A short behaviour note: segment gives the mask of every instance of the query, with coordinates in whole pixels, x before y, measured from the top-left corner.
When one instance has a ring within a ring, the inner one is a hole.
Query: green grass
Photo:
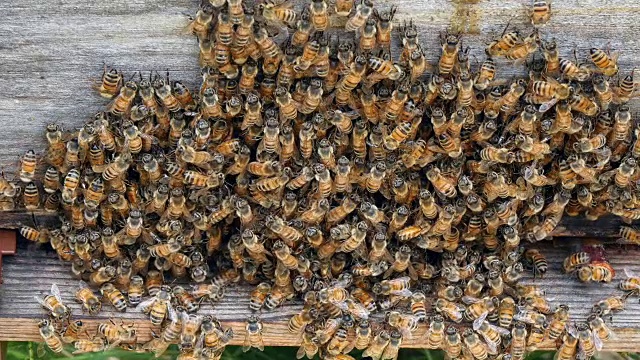
[[[294,360],[298,348],[290,347],[267,347],[264,352],[253,350],[243,354],[241,346],[228,346],[222,357],[223,360],[233,360],[237,359],[248,360]],[[49,350],[43,358],[36,355],[38,344],[30,342],[9,342],[7,354],[7,360],[56,359],[67,358],[60,355],[54,355]],[[152,354],[136,354],[120,350],[114,350],[105,352],[84,354],[72,357],[76,360],[148,360],[155,359]],[[402,349],[398,359],[405,360],[443,360],[445,355],[440,351],[435,351],[415,349]],[[627,353],[612,353],[602,352],[594,360],[640,360],[640,355]],[[537,351],[528,355],[526,360],[553,360],[554,351]],[[177,348],[172,347],[159,359],[166,360],[175,359],[178,353]],[[359,358],[359,353],[354,357]]]

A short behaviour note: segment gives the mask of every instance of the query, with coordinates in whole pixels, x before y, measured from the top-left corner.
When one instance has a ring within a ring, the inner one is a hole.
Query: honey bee
[[[250,348],[254,347],[261,351],[265,350],[264,349],[264,345],[262,337],[262,331],[263,327],[262,323],[257,316],[251,315],[247,320],[245,328],[246,334],[245,339],[243,343],[243,352],[247,352]]]
[[[513,48],[518,44],[522,42],[520,35],[517,31],[506,32],[506,27],[504,32],[501,38],[492,42],[488,46],[485,51],[489,56],[502,56],[506,54]]]
[[[554,340],[558,339],[565,329],[569,317],[568,312],[568,307],[565,305],[560,305],[556,310],[552,316],[551,321],[545,331],[545,337],[553,341]]]
[[[596,303],[593,308],[594,312],[601,316],[603,315],[607,315],[613,312],[624,310],[625,302],[627,297],[614,296],[600,301]]]
[[[199,39],[203,39],[207,37],[209,30],[213,17],[214,7],[210,4],[204,4],[197,12],[195,17],[188,26],[186,30],[191,33],[195,34]]]
[[[54,123],[52,123],[47,125],[46,130],[46,137],[48,146],[45,158],[48,164],[49,164],[60,171],[64,161],[66,149],[66,146],[63,140],[62,129],[60,126]]]
[[[314,321],[318,317],[318,313],[316,309],[310,308],[312,309],[304,308],[300,313],[298,313],[290,318],[288,325],[289,332],[294,333],[299,333],[305,329],[307,325]]]
[[[470,329],[466,329],[462,334],[463,341],[466,348],[471,354],[474,358],[480,360],[488,358],[488,348],[486,344],[480,340],[477,334]]]
[[[505,55],[505,59],[517,61],[522,60],[526,58],[531,54],[538,50],[539,37],[536,31],[535,32],[523,39],[522,43],[517,44],[509,49]]]
[[[196,312],[199,307],[199,303],[194,296],[181,286],[175,286],[173,289],[173,293],[179,304],[188,312]]]
[[[170,287],[162,285],[157,293],[151,298],[139,304],[136,309],[150,315],[151,323],[158,327],[169,313],[169,308],[171,307],[172,291]]]
[[[618,55],[617,53],[611,56],[604,51],[595,47],[590,49],[590,57],[599,72],[606,76],[615,76],[618,72],[618,67],[617,63]]]
[[[445,75],[450,74],[452,71],[457,59],[458,53],[460,49],[460,44],[459,46],[460,39],[458,35],[448,34],[441,39],[442,49],[442,53],[439,62],[438,66],[440,74]]]
[[[109,112],[117,116],[121,116],[129,113],[130,110],[138,90],[138,86],[135,82],[131,81],[127,81],[120,89],[118,94],[109,106]]]
[[[62,340],[58,335],[53,324],[48,320],[43,320],[38,323],[39,332],[44,342],[51,351],[55,353],[61,353],[66,355],[64,356],[71,356],[64,349],[64,344]]]
[[[419,323],[419,319],[412,315],[407,314],[403,314],[397,311],[392,311],[386,314],[386,320],[390,326],[397,328],[404,336],[411,338],[411,334],[416,331]]]
[[[328,9],[328,5],[326,1],[322,0],[312,0],[310,7],[309,5],[310,19],[313,26],[316,31],[325,31],[329,27],[330,23],[330,19],[327,11]]]
[[[527,342],[527,331],[524,323],[518,321],[515,325],[511,332],[511,352],[512,358],[517,359],[523,359],[525,354]]]
[[[375,71],[371,74],[370,74],[365,82],[365,86],[370,87],[374,85],[377,82],[384,79],[397,80],[404,76],[404,71],[399,65],[395,64],[389,60],[383,58],[377,57],[370,57],[368,60],[368,67]]]
[[[544,276],[548,268],[548,264],[546,259],[538,250],[534,249],[527,249],[524,254],[525,258],[533,267],[534,275],[539,274],[540,278]]]
[[[557,44],[556,43],[554,38],[550,41],[546,41],[541,44],[543,54],[545,63],[544,73],[550,75],[557,75],[559,72],[561,67]]]
[[[589,265],[583,266],[579,269],[577,275],[579,280],[583,282],[588,282],[592,281],[599,282],[611,282],[615,274],[612,267],[606,262],[602,261],[592,262]]]
[[[431,169],[427,171],[427,178],[432,184],[437,191],[441,194],[449,198],[454,198],[457,194],[456,188],[443,176],[441,170],[436,167],[432,167]]]
[[[315,336],[315,327],[312,325],[307,325],[304,329],[302,336],[302,343],[300,347],[297,352],[296,357],[297,359],[301,359],[306,356],[307,358],[312,359],[319,350],[317,343],[313,340]]]
[[[34,228],[26,226],[22,226],[19,230],[20,235],[29,240],[34,242],[45,243],[49,242],[49,236],[50,234],[49,230],[45,229],[38,230]]]
[[[570,107],[571,105],[571,110],[575,110],[587,116],[595,116],[600,110],[598,105],[592,100],[586,96],[578,93],[575,93],[568,98]]]
[[[373,13],[376,18],[376,29],[377,27],[376,36],[376,42],[383,48],[389,49],[391,41],[391,35],[393,28],[393,20],[398,7],[392,5],[387,12],[378,13],[377,9],[373,8]]]
[[[326,351],[329,356],[338,356],[344,353],[350,352],[353,347],[350,344],[347,331],[344,327],[340,327],[335,333],[331,339],[327,344]]]
[[[595,347],[597,351],[601,351],[603,347],[603,342],[613,337],[615,337],[615,333],[605,324],[604,320],[595,314],[592,314],[587,318],[587,322],[593,333],[593,340]]]
[[[344,29],[348,32],[357,31],[363,27],[368,19],[372,15],[374,11],[373,5],[370,1],[364,0],[359,4],[357,6],[354,15],[348,19]]]
[[[551,6],[550,1],[544,0],[534,0],[532,4],[532,8],[530,12],[530,17],[532,25],[537,26],[545,25],[549,20],[551,16]]]
[[[128,299],[130,305],[138,305],[142,301],[142,297],[145,291],[144,284],[144,280],[140,275],[131,276],[129,284],[126,292]]]
[[[443,349],[445,353],[445,355],[451,359],[455,359],[459,357],[462,352],[462,338],[460,334],[456,328],[450,325],[445,333],[444,341],[444,345]]]
[[[462,321],[463,317],[463,310],[455,303],[447,300],[443,298],[438,298],[434,304],[434,309],[452,321],[457,322]]]
[[[127,303],[126,299],[122,293],[112,283],[106,283],[101,286],[100,291],[104,298],[108,299],[111,304],[120,312],[126,311]]]
[[[133,327],[133,325],[126,325],[123,323],[119,325],[117,324],[111,319],[109,322],[100,323],[97,329],[97,333],[101,335],[104,339],[108,343],[110,348],[120,345],[122,343],[130,343],[136,341],[136,331]]]
[[[381,358],[383,360],[397,360],[401,344],[402,344],[403,336],[401,332],[397,330],[392,330],[390,333],[390,339],[389,343],[386,348],[385,348]]]
[[[569,331],[565,334],[563,338],[560,346],[558,350],[558,359],[563,360],[567,360],[575,358],[577,351],[578,342],[577,335],[574,329],[573,331]]]
[[[118,94],[123,82],[123,75],[114,68],[112,68],[107,71],[107,67],[105,63],[102,77],[100,85],[96,87],[100,95],[105,98],[111,99]]]
[[[577,326],[578,344],[579,344],[580,352],[584,354],[584,356],[588,359],[592,358],[595,354],[596,350],[596,346],[593,334],[590,329],[588,324],[583,323]]]
[[[99,299],[95,295],[92,290],[87,287],[83,284],[77,292],[76,291],[75,297],[78,302],[82,303],[82,307],[83,311],[87,311],[90,315],[94,315],[98,313],[101,309],[102,305]]]
[[[445,338],[445,329],[444,318],[440,315],[434,315],[429,325],[426,335],[426,347],[430,349],[438,349],[443,347],[443,343]],[[451,327],[452,329],[456,328]]]
[[[376,23],[377,25],[376,19],[370,18],[365,21],[364,27],[360,27],[360,32],[359,49],[364,52],[371,51],[376,47],[376,40],[377,28]]]
[[[70,321],[65,330],[61,335],[61,339],[66,343],[71,343],[77,340],[81,329],[84,327],[84,323],[80,320]]]
[[[390,341],[390,335],[386,330],[382,330],[375,335],[373,339],[369,345],[363,353],[362,357],[370,357],[376,360],[382,359],[381,358],[385,349],[388,345]]]
[[[52,284],[50,294],[46,296],[42,299],[38,297],[34,296],[37,302],[45,308],[50,314],[54,319],[61,320],[70,317],[70,311],[68,307],[63,304],[59,288],[56,284]]]
[[[578,268],[591,262],[591,258],[589,254],[585,252],[576,252],[565,258],[563,262],[563,268],[565,272],[569,273],[574,271],[578,269]]]
[[[32,182],[35,176],[36,167],[37,163],[37,158],[36,153],[32,150],[28,150],[21,158],[21,165],[19,175],[20,180],[23,182],[28,183]]]

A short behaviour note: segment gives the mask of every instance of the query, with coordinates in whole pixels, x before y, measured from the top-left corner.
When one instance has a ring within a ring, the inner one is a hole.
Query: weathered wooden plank
[[[12,3],[0,4],[3,20],[0,24],[1,49],[0,56],[0,109],[0,122],[9,136],[0,136],[0,164],[13,168],[19,155],[31,147],[40,153],[44,147],[43,128],[46,123],[57,122],[68,128],[76,128],[107,103],[92,91],[91,82],[100,76],[103,62],[130,73],[139,70],[172,71],[173,77],[183,79],[192,87],[199,81],[196,42],[192,37],[181,34],[181,30],[188,21],[187,14],[194,14],[198,3],[194,0],[134,1],[117,0],[102,4],[73,0],[57,3],[26,0],[17,5]],[[482,46],[501,33],[507,23],[525,32],[529,32],[524,5],[531,1],[444,0],[416,1],[401,0],[397,1],[379,1],[378,6],[385,8],[393,4],[398,7],[396,24],[412,18],[420,30],[419,38],[432,62],[439,56],[438,34],[449,27],[473,32],[464,36],[464,44],[471,46],[471,53],[479,59],[484,58]],[[553,3],[553,19],[540,31],[544,38],[556,37],[563,56],[571,56],[575,47],[583,60],[591,46],[596,46],[622,50],[620,64],[623,71],[629,71],[640,56],[640,24],[634,21],[640,12],[640,4],[632,0],[622,0],[610,3],[594,0],[571,0]],[[524,66],[498,68],[498,77],[507,78],[524,71]]]
[[[38,339],[36,320],[43,316],[43,310],[33,298],[34,295],[45,295],[55,282],[61,289],[64,302],[71,307],[73,316],[83,320],[93,329],[99,322],[114,318],[123,318],[127,321],[134,321],[138,326],[141,341],[149,338],[150,323],[146,319],[145,315],[130,308],[124,313],[116,312],[110,305],[104,305],[103,311],[94,317],[83,315],[78,304],[73,301],[73,294],[79,283],[70,277],[68,265],[57,260],[53,252],[44,248],[37,249],[32,246],[22,243],[17,255],[6,259],[4,267],[5,281],[0,288],[0,340],[23,341]],[[624,277],[623,268],[640,275],[640,265],[637,261],[640,251],[637,247],[607,246],[607,256],[618,274],[615,282],[608,284],[583,284],[561,272],[562,259],[570,252],[568,248],[551,246],[548,242],[541,250],[549,260],[550,268],[544,279],[525,278],[522,283],[534,283],[544,290],[554,306],[563,303],[570,307],[572,319],[578,322],[584,321],[596,302],[610,296],[622,294],[616,289],[617,280]],[[227,326],[231,326],[237,334],[233,344],[241,343],[244,332],[244,321],[250,313],[248,308],[250,287],[245,286],[229,288],[223,300],[214,307],[204,302],[199,313],[215,315]],[[633,297],[628,300],[626,310],[614,315],[611,325],[618,337],[606,344],[606,349],[614,351],[638,351],[640,347],[640,303]],[[266,345],[292,346],[298,344],[299,339],[289,334],[286,328],[288,319],[302,308],[299,302],[290,302],[274,311],[265,311],[260,315],[264,323],[264,339]],[[425,326],[421,325],[420,330],[414,337],[403,344],[407,347],[423,347],[422,342]],[[553,344],[545,344],[545,348],[551,348]],[[377,313],[375,317],[379,319],[382,315]]]

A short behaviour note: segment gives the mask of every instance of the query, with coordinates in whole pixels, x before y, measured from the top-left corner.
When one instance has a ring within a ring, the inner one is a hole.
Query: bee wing
[[[629,269],[627,268],[623,268],[624,273],[627,278],[631,278],[636,277],[633,272]]]
[[[493,353],[497,352],[498,348],[498,343],[495,342],[491,340],[483,334],[483,337],[486,343],[487,347],[491,353]]]
[[[477,303],[481,301],[481,299],[474,297],[465,295],[465,296],[462,297],[462,301],[467,305]]]
[[[306,356],[306,353],[305,346],[306,345],[302,344],[297,351],[296,356],[297,359],[301,359]]]
[[[45,342],[40,342],[37,347],[36,354],[38,357],[39,358],[44,358],[46,354]]]
[[[277,9],[292,8],[294,4],[293,2],[289,0],[286,0],[278,4],[275,4],[274,8],[272,9]]]
[[[264,343],[263,338],[261,332],[258,339],[258,343],[256,347],[255,345],[257,344],[254,344],[255,347],[261,351],[264,351]]]
[[[393,273],[394,271],[394,269],[391,265],[388,270],[384,272],[383,277],[385,279],[389,278]]]
[[[34,298],[39,304],[48,309],[50,309],[50,308],[44,301],[44,300],[39,297],[35,296],[34,297]]]
[[[479,317],[473,321],[473,328],[476,332],[479,329],[481,325],[485,320],[488,314],[488,312],[484,311]]]
[[[499,326],[494,325],[490,325],[492,329],[493,329],[502,335],[505,336],[510,334],[510,332],[509,330]]]
[[[54,282],[51,287],[51,294],[60,302],[62,302],[61,295],[61,293],[57,285]]]
[[[111,350],[117,347],[122,341],[122,339],[117,339],[115,341],[105,348],[107,350]]]
[[[407,268],[409,276],[412,280],[417,281],[418,279],[418,275],[412,263],[409,263],[408,268]]]
[[[565,328],[567,332],[567,333],[576,338],[578,337],[578,335],[576,327],[573,325],[566,325]]]
[[[404,329],[400,329],[401,334],[402,332],[402,337],[406,339],[412,339],[412,335],[411,331],[407,328],[402,328]]]
[[[556,98],[554,98],[548,102],[541,104],[538,110],[540,113],[544,113],[551,109],[558,101],[558,99]]]
[[[172,322],[176,321],[178,319],[176,310],[171,306],[168,306],[167,311],[167,315],[168,319]]]
[[[603,341],[598,335],[596,330],[592,330],[592,335],[596,349],[599,351],[601,351],[603,347]]]
[[[524,322],[530,324],[531,322],[526,316],[524,313],[515,313],[513,317],[514,320]]]
[[[412,294],[412,293],[409,289],[404,289],[400,291],[393,291],[391,294],[409,298]]]
[[[142,302],[138,305],[136,306],[136,310],[139,311],[146,312],[146,309],[153,305],[156,300],[155,296],[151,298],[146,300]]]
[[[250,340],[250,336],[248,331],[246,331],[245,334],[245,339],[244,339],[242,348],[243,352],[247,352],[251,347]]]
[[[609,340],[620,340],[619,336],[610,328],[607,327],[609,336]]]
[[[351,352],[355,346],[355,338],[353,338],[350,342],[345,348],[343,351],[344,354],[347,354]]]
[[[202,351],[204,343],[204,339],[205,335],[206,334],[202,333],[198,337],[196,341],[195,348],[195,352],[199,352]]]
[[[344,301],[334,301],[330,303],[339,308],[343,311],[345,311],[345,312],[349,310],[349,308],[348,304]]]

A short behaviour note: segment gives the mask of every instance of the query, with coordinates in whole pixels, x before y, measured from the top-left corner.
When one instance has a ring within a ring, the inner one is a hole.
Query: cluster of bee
[[[19,178],[25,189],[6,179],[0,185],[2,208],[12,209],[20,195],[27,209],[43,208],[66,218],[61,228],[50,230],[22,227],[21,234],[29,240],[51,244],[61,258],[72,263],[72,273],[97,288],[120,311],[133,304],[150,315],[152,325],[163,326],[162,335],[141,349],[159,352],[169,343],[180,342],[185,358],[219,358],[218,344],[225,344],[234,336],[210,319],[196,315],[201,300],[219,300],[227,286],[241,281],[255,286],[249,307],[254,313],[270,310],[293,298],[304,299],[304,309],[289,321],[289,330],[303,338],[298,356],[350,359],[347,353],[354,347],[375,359],[396,359],[400,345],[424,322],[428,327],[424,347],[444,349],[450,358],[484,359],[498,355],[519,359],[546,339],[559,340],[561,360],[592,355],[611,334],[600,317],[622,309],[626,296],[598,303],[586,324],[570,325],[567,306],[552,307],[538,288],[517,284],[527,266],[542,276],[549,266],[540,251],[522,246],[549,238],[564,214],[594,220],[609,212],[628,220],[640,219],[637,161],[640,143],[627,101],[636,95],[632,73],[614,84],[610,77],[618,74],[617,57],[595,47],[584,64],[561,57],[554,41],[541,38],[539,27],[549,19],[550,3],[535,0],[531,18],[535,29],[526,38],[510,30],[487,46],[484,62],[475,70],[458,34],[443,34],[438,64],[428,64],[414,23],[394,24],[395,7],[377,9],[370,0],[311,1],[299,12],[285,4],[269,0],[252,7],[239,0],[212,0],[203,3],[187,30],[198,37],[203,80],[195,92],[168,76],[133,74],[128,81],[115,69],[106,70],[97,91],[112,102],[76,132],[63,132],[58,124],[47,125],[46,170],[41,188],[34,182],[37,158],[32,150],[23,157]],[[611,281],[613,271],[577,253],[564,262],[567,272],[577,271],[584,281]],[[529,76],[501,84],[496,80],[498,58],[527,65]],[[245,348],[262,348],[262,321],[253,314],[246,324]],[[165,277],[190,279],[192,288],[163,286]],[[78,296],[91,314],[100,306]],[[397,56],[390,51],[395,36],[402,41]],[[376,312],[386,313],[378,325],[371,322]],[[180,323],[186,338],[178,340]],[[216,341],[207,342],[211,330]],[[144,292],[152,297],[141,303]]]
[[[611,266],[604,256],[604,249],[600,246],[585,246],[579,251],[574,252],[565,258],[563,262],[563,269],[565,273],[571,274],[575,273],[580,281],[585,282],[611,282],[615,275],[615,271]]]
[[[172,289],[165,285],[155,289],[156,296],[146,302],[140,303],[141,293],[137,300],[132,297],[132,292],[128,294],[129,305],[139,303],[141,310],[151,313],[151,323],[159,325],[166,316],[168,322],[161,333],[145,344],[138,344],[135,324],[126,324],[121,320],[119,325],[113,319],[99,324],[95,336],[89,335],[82,321],[71,319],[71,310],[63,303],[60,291],[56,284],[52,284],[50,295],[43,298],[34,297],[48,312],[49,318],[38,322],[38,328],[44,341],[38,349],[39,355],[43,355],[44,343],[53,352],[68,355],[64,344],[73,344],[74,350],[72,354],[103,351],[119,347],[133,351],[153,351],[157,357],[163,354],[171,344],[178,344],[181,351],[180,360],[200,359],[215,359],[220,357],[226,346],[233,337],[233,331],[229,328],[223,328],[218,320],[211,316],[204,317],[188,313],[185,307],[179,305],[174,307],[169,304]],[[96,314],[102,307],[101,300],[83,283],[76,294],[76,299],[89,314]],[[102,295],[117,309],[122,311],[128,306],[127,301],[121,292],[110,283],[106,283],[101,289]],[[180,298],[181,294],[177,286],[173,289],[176,298]],[[79,337],[84,329],[87,338]]]

